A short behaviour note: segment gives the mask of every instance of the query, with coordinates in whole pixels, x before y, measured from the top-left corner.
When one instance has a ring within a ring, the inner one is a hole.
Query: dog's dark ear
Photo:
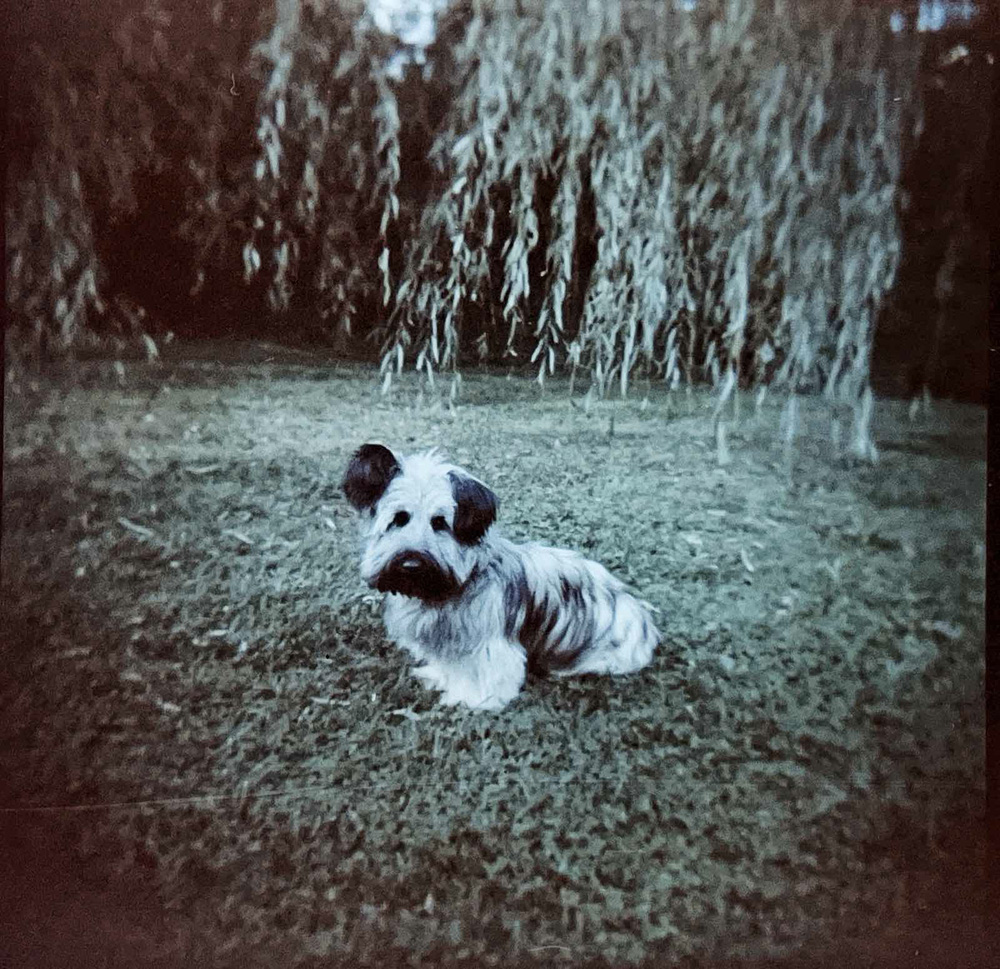
[[[377,504],[391,481],[401,470],[399,463],[391,451],[380,444],[365,444],[355,452],[348,466],[342,485],[343,492],[351,505],[359,511],[372,508]]]
[[[453,471],[448,474],[456,504],[453,527],[455,537],[461,544],[470,545],[478,543],[496,519],[498,506],[498,498],[490,489],[475,479]]]

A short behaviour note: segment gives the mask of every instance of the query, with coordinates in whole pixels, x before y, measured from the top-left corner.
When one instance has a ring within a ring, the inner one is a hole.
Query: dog
[[[342,482],[343,494],[360,515],[362,579],[386,596],[384,618],[388,637],[408,652],[418,664],[414,674],[428,687],[440,691],[443,704],[498,711],[520,693],[528,671],[559,676],[590,673],[628,674],[648,665],[660,638],[651,616],[651,606],[630,594],[604,567],[572,551],[532,543],[516,544],[501,536],[495,526],[499,502],[492,489],[466,471],[448,462],[437,450],[397,458],[386,446],[370,443],[355,451]]]

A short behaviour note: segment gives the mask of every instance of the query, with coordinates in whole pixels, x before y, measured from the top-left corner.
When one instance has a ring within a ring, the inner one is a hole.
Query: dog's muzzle
[[[430,602],[439,602],[447,599],[459,592],[461,587],[454,574],[449,570],[444,569],[428,555],[414,551],[406,551],[393,558],[372,583],[380,592],[396,593]]]

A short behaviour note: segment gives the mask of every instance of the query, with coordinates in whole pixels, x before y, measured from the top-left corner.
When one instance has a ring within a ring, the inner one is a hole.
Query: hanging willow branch
[[[873,325],[899,264],[898,192],[904,153],[919,116],[914,90],[919,51],[915,35],[892,35],[883,13],[851,0],[702,0],[695,6],[648,0],[481,0],[453,5],[440,17],[428,73],[388,74],[396,41],[378,31],[360,0],[275,0],[272,10],[248,19],[247,38],[263,35],[245,63],[239,93],[218,96],[214,80],[196,98],[216,132],[227,117],[250,126],[227,140],[184,129],[189,152],[173,167],[190,174],[180,236],[191,243],[198,275],[231,271],[232,252],[242,250],[243,275],[265,286],[273,311],[329,334],[358,334],[379,341],[384,387],[407,365],[432,377],[476,359],[530,365],[540,383],[563,369],[590,380],[593,393],[626,395],[636,375],[662,379],[670,389],[708,379],[718,388],[719,417],[740,388],[771,388],[786,393],[785,431],[794,438],[797,394],[824,393],[836,415],[853,414],[852,449],[871,458],[869,373]],[[115,95],[113,64],[150,50],[148,73],[179,106],[190,71],[171,69],[165,24],[181,29],[168,0],[158,0],[122,27],[103,57],[67,73],[51,55],[40,65],[35,100],[52,115],[38,152],[12,165],[8,285],[16,315],[69,342],[99,299],[94,200],[110,184],[101,212],[127,207],[136,155],[118,129],[139,132],[145,158],[156,159],[155,122],[135,84],[131,101]],[[94,129],[94,138],[118,131],[121,145],[102,154],[87,142],[89,126],[74,122],[71,99],[99,92],[84,116],[126,118]],[[204,22],[222,24],[223,5],[204,0]]]
[[[900,251],[896,207],[903,142],[915,116],[912,91],[917,55],[911,43],[892,36],[885,24],[847,2],[808,6],[734,0],[683,11],[666,4],[572,0],[544,3],[475,4],[454,53],[456,89],[433,153],[444,191],[429,199],[417,235],[411,240],[383,340],[386,381],[410,359],[424,371],[457,366],[463,349],[474,344],[485,356],[529,354],[540,381],[563,364],[588,371],[599,394],[615,386],[623,397],[636,370],[658,374],[672,387],[706,377],[718,384],[723,402],[737,387],[769,384],[793,394],[820,391],[855,408],[855,449],[867,457],[868,380],[873,320],[895,274]],[[567,319],[568,296],[574,284],[586,286],[578,315]],[[597,242],[588,264],[582,257],[589,236]]]

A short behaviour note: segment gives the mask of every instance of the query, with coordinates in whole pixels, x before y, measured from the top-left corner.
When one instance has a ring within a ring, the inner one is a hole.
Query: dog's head
[[[448,463],[435,451],[399,458],[381,444],[365,444],[352,456],[342,486],[348,501],[361,513],[363,541],[361,570],[364,580],[381,591],[397,593],[431,602],[441,602],[458,595],[472,573],[497,514],[498,498],[489,488],[462,469]]]

